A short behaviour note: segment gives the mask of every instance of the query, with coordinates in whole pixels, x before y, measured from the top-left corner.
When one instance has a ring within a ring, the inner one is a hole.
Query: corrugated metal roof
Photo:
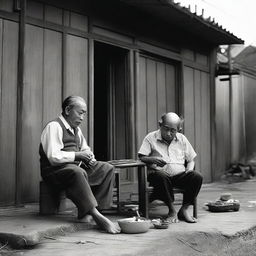
[[[215,22],[213,18],[204,18],[203,15],[197,15],[197,13],[192,13],[189,8],[181,6],[179,3],[176,3],[172,0],[119,0],[139,9],[144,12],[148,13],[150,16],[158,18],[170,25],[180,28],[184,31],[188,31],[215,45],[230,44],[242,44],[245,42],[243,40],[237,37],[232,33],[228,31],[219,24]]]

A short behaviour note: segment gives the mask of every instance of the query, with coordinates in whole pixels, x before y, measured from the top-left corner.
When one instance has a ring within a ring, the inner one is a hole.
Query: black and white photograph
[[[256,256],[256,114],[256,2],[251,0],[0,0],[0,256],[232,256]]]

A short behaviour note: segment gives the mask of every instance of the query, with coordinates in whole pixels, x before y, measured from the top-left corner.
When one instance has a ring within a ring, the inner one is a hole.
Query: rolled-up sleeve
[[[41,141],[43,149],[48,159],[52,165],[58,165],[63,163],[72,162],[75,160],[75,152],[72,152],[62,151],[63,147],[64,147],[62,139],[63,137],[63,132],[61,127],[58,122],[50,122],[45,128],[42,133],[41,137]]]
[[[140,148],[138,152],[139,155],[143,155],[147,156],[150,155],[151,151],[151,144],[148,138],[146,137],[145,137]]]
[[[185,148],[185,159],[190,162],[191,161],[197,156],[196,151],[195,153],[194,149],[186,137],[184,135],[183,140],[184,138]]]

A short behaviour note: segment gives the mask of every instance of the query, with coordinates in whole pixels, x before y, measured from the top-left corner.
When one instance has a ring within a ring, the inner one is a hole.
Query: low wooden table
[[[138,169],[138,182],[139,202],[139,211],[142,216],[146,218],[150,217],[149,216],[149,193],[153,191],[153,187],[148,187],[147,180],[147,169],[146,164],[139,160],[128,159],[125,159],[121,160],[113,160],[108,162],[114,166],[119,173],[121,171],[117,169],[129,168],[132,167],[137,167]],[[197,199],[196,197],[193,203],[193,215],[196,219],[197,217]],[[184,193],[184,190],[178,188],[174,188],[173,190],[174,194]],[[118,192],[119,194],[119,189]]]
[[[148,218],[148,202],[147,183],[146,185],[147,177],[147,169],[146,164],[139,160],[129,159],[124,159],[120,160],[117,160],[107,161],[117,169],[121,169],[128,168],[137,167],[138,171],[138,183],[139,201],[139,211],[141,215],[147,218]]]

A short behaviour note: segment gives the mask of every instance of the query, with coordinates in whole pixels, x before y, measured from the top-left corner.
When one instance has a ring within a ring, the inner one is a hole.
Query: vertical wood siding
[[[256,91],[255,86],[255,77],[249,76],[245,74],[243,74],[243,79],[242,83],[244,87],[244,93],[245,113],[245,120],[246,140],[246,144],[247,156],[250,157],[255,157],[256,153],[256,148],[255,131],[256,127],[255,108]]]
[[[69,95],[79,95],[83,97],[87,100],[88,80],[88,49],[87,39],[82,38],[75,36],[67,35],[64,53],[64,57],[62,55],[62,44],[63,37],[61,33],[37,27],[28,24],[26,28],[25,61],[25,76],[22,129],[22,144],[25,150],[22,153],[21,169],[19,171],[19,190],[18,192],[21,202],[32,201],[36,201],[38,197],[38,183],[40,179],[38,148],[41,132],[46,123],[50,121],[60,114],[61,110],[62,95],[65,97]],[[65,57],[64,66],[64,80],[65,82],[62,89],[62,83],[63,59]],[[87,122],[85,122],[82,128],[85,135],[87,135]]]
[[[22,149],[20,167],[16,170],[16,140],[17,94],[18,37],[19,25],[14,22],[0,19],[0,142],[0,205],[15,204],[15,194],[19,203],[37,201],[40,176],[38,148],[40,141],[41,132],[44,126],[61,112],[61,105],[63,98],[69,95],[80,95],[88,101],[88,39],[77,36],[71,35],[66,32],[59,32],[27,24],[25,38],[24,89],[22,97],[22,114],[21,143]],[[27,12],[28,16],[61,25],[64,24],[68,27],[84,32],[88,31],[88,20],[85,16],[33,1],[28,1],[28,7]],[[13,1],[0,1],[0,9],[11,12],[13,11]],[[82,127],[84,133],[87,137],[87,121]]]
[[[217,161],[216,165],[216,169],[214,173],[215,178],[219,177],[229,166],[231,158],[230,149],[230,133],[231,129],[230,122],[230,104],[229,106],[230,98],[230,91],[229,82],[225,81],[220,81],[216,78],[216,136],[216,148],[218,149],[216,152],[216,157]]]
[[[232,101],[230,102],[231,106],[232,122],[231,127],[231,136],[232,134],[231,141],[232,141],[231,146],[231,162],[245,161],[246,155],[246,141],[245,118],[245,108],[244,91],[243,76],[232,76]],[[255,102],[253,98],[253,105],[248,109],[252,110],[254,108]],[[254,133],[256,127],[255,125],[252,133]],[[251,128],[253,126],[248,126]],[[255,84],[255,79],[254,82]],[[255,150],[256,152],[256,147]],[[256,121],[255,124],[256,125]]]
[[[184,116],[185,120],[184,125],[184,132],[186,136],[195,149],[198,155],[196,159],[196,169],[200,171],[204,178],[204,182],[211,182],[211,154],[210,117],[210,91],[209,74],[205,72],[197,70],[193,68],[185,66],[184,69]]]
[[[18,171],[19,189],[18,194],[20,200],[24,199],[29,201],[33,201],[38,193],[38,183],[40,176],[39,167],[38,146],[42,127],[43,113],[43,68],[44,64],[43,53],[44,42],[43,37],[44,36],[43,29],[30,25],[26,25],[25,57],[25,71],[23,98],[22,128],[21,133],[21,143],[23,149],[21,153],[21,165]]]
[[[61,110],[62,96],[62,35],[61,33],[45,29],[44,32],[44,46],[43,57],[44,61],[43,70],[43,112],[42,110],[43,116],[43,127],[50,121],[54,119],[59,114]]]
[[[0,204],[10,204],[14,203],[15,199],[16,163],[16,135],[17,91],[17,72],[18,50],[18,23],[0,19]]]
[[[69,35],[68,33],[66,40],[65,58],[64,65],[65,65],[64,70],[64,98],[70,95],[78,95],[84,98],[88,103],[88,40],[77,36]],[[86,138],[87,136],[88,118],[88,114],[85,120],[81,126],[81,128]]]
[[[175,75],[176,73],[175,66],[166,62],[142,56],[140,56],[139,65],[139,79],[138,88],[136,88],[137,100],[137,112],[136,110],[137,118],[137,147],[139,148],[145,135],[151,131],[158,129],[158,120],[160,119],[161,115],[167,112],[176,110],[176,96],[175,98],[176,90],[176,79]]]

